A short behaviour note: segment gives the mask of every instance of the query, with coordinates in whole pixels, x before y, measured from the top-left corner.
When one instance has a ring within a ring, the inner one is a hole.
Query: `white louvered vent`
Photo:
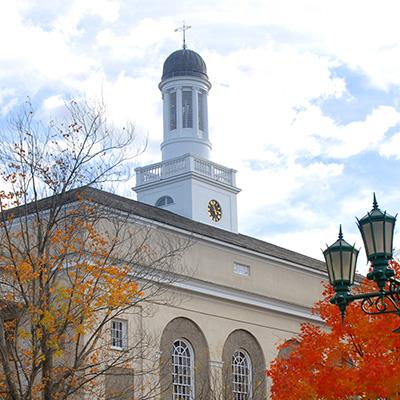
[[[186,91],[186,90],[182,92],[182,124],[183,128],[192,128],[193,126],[193,118],[192,97],[192,91]]]
[[[246,277],[250,275],[250,266],[235,262],[234,265],[233,270],[235,274],[242,276],[246,276]]]
[[[169,93],[169,107],[170,105],[169,113],[169,129],[172,130],[176,129],[177,127],[176,108],[176,92],[171,92],[173,93]]]

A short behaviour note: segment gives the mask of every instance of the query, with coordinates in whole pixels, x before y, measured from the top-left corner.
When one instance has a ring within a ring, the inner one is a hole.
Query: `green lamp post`
[[[394,229],[396,218],[380,210],[377,203],[375,194],[374,192],[373,205],[373,209],[358,221],[358,227],[361,233],[367,257],[371,263],[373,270],[366,276],[370,279],[376,282],[380,290],[384,290],[387,280],[394,276],[394,271],[388,267],[388,261],[392,259],[393,239]]]
[[[325,258],[328,271],[329,280],[335,291],[335,295],[331,300],[332,303],[337,304],[341,312],[342,318],[344,318],[350,290],[351,286],[354,284],[356,267],[356,263],[359,251],[344,240],[341,226],[340,225],[338,240],[326,249],[323,253]]]
[[[389,266],[389,262],[392,258],[393,250],[393,236],[396,218],[380,210],[374,193],[373,204],[373,209],[357,222],[362,236],[367,256],[372,266],[372,271],[368,273],[367,278],[375,282],[378,288],[376,292],[357,294],[352,294],[350,290],[354,283],[357,258],[359,251],[344,240],[341,227],[338,240],[323,251],[327,267],[330,282],[336,292],[330,301],[337,305],[344,320],[347,305],[352,301],[361,300],[361,306],[363,311],[368,314],[400,313],[400,281],[394,277],[394,272]]]

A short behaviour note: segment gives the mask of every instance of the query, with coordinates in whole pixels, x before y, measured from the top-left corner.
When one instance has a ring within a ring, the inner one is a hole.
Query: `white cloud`
[[[380,106],[375,109],[362,121],[355,121],[348,124],[328,131],[327,135],[340,143],[331,146],[327,151],[328,155],[338,158],[346,158],[357,154],[366,150],[374,150],[384,138],[385,134],[389,129],[400,122],[400,112],[396,111],[395,108],[387,106]]]
[[[267,144],[277,148],[284,154],[295,154],[301,151],[318,153],[318,146],[312,136],[313,131],[304,127],[300,133],[296,126],[297,110],[314,108],[309,104],[314,98],[339,97],[345,92],[345,85],[342,80],[331,76],[330,70],[335,64],[332,59],[293,49],[291,46],[277,46],[270,43],[260,48],[239,50],[227,55],[222,55],[213,53],[205,55],[209,70],[209,75],[217,82],[210,93],[210,116],[212,140],[215,145],[216,157],[227,156],[224,143],[229,134],[235,132],[237,140],[230,142],[230,146],[235,146],[234,151],[229,153],[233,161],[237,159],[238,153],[245,159],[261,158]]]
[[[239,194],[238,201],[240,213],[239,218],[241,229],[248,232],[259,228],[260,220],[259,215],[265,213],[269,214],[264,217],[265,221],[275,219],[275,215],[281,214],[283,220],[290,220],[294,223],[302,224],[306,221],[299,219],[293,220],[291,214],[291,210],[299,208],[299,204],[293,205],[292,198],[302,192],[303,188],[309,185],[319,188],[324,186],[331,178],[339,176],[343,170],[343,165],[334,163],[330,164],[326,164],[318,162],[305,166],[293,161],[289,161],[277,166],[271,166],[263,170],[254,171],[244,165],[239,169],[238,184],[243,191]],[[311,217],[305,209],[298,214],[306,218]],[[317,222],[314,219],[310,219],[309,223]],[[267,216],[273,212],[274,218]]]
[[[273,234],[263,238],[265,240],[275,244],[321,260],[324,260],[322,252],[326,247],[326,245],[330,245],[335,242],[338,236],[339,227],[331,223],[326,225],[324,228],[315,228],[310,222],[310,226],[306,229],[302,230],[293,230],[289,232]],[[352,245],[356,243],[356,248],[360,248],[362,240],[360,235],[355,232],[350,232],[345,229],[343,231],[345,240]],[[368,267],[363,249],[359,254],[357,265],[357,272],[365,275],[368,271]]]
[[[112,79],[107,77],[104,73],[92,73],[88,79],[81,83],[81,91],[86,94],[86,98],[90,101],[95,101],[100,99],[105,104],[109,121],[118,128],[131,124],[135,126],[135,133],[137,136],[137,147],[132,148],[132,154],[136,154],[138,148],[142,148],[148,138],[149,144],[146,150],[136,162],[140,162],[142,165],[159,161],[159,145],[162,139],[162,112],[161,95],[153,80],[145,74],[141,77],[135,78],[122,73]]]
[[[0,114],[4,116],[15,106],[17,101],[15,97],[15,89],[10,87],[6,88],[0,89]]]
[[[166,40],[175,38],[174,31],[175,24],[173,19],[161,17],[160,19],[146,18],[140,21],[137,25],[133,25],[128,33],[120,34],[116,33],[111,27],[106,28],[98,33],[96,38],[96,42],[99,49],[104,51],[106,49],[110,52],[113,57],[119,60],[131,60],[137,58],[141,58],[145,56],[146,52],[152,51],[156,51]]]
[[[25,85],[27,93],[32,94],[47,84],[54,82],[67,88],[72,78],[81,77],[89,72],[97,63],[85,55],[75,51],[71,48],[67,38],[60,32],[44,29],[31,23],[28,19],[23,19],[22,8],[14,7],[9,3],[5,3],[0,18],[0,34],[3,39],[0,43],[0,79],[7,84],[11,85],[20,84]]]
[[[379,149],[379,154],[384,157],[393,157],[399,159],[400,159],[400,132],[397,132],[390,137],[390,139],[383,143],[381,145]]]
[[[346,1],[282,0],[278,2],[257,0],[204,0],[201,4],[193,0],[178,4],[173,1],[156,5],[138,1],[96,0],[61,2],[55,14],[53,1],[15,1],[3,3],[0,18],[0,78],[2,82],[0,105],[3,115],[24,95],[44,92],[43,112],[54,113],[65,96],[84,95],[89,98],[102,97],[107,104],[111,120],[119,126],[129,119],[135,123],[138,134],[149,137],[150,148],[140,159],[142,165],[160,160],[159,144],[162,138],[161,94],[157,88],[164,58],[180,43],[180,35],[173,32],[184,16],[193,29],[188,34],[188,44],[201,54],[206,61],[213,86],[209,98],[209,116],[214,160],[238,170],[238,183],[244,191],[239,195],[239,210],[241,229],[254,229],[259,223],[255,214],[268,208],[271,213],[282,212],[282,219],[294,217],[293,210],[301,210],[296,222],[302,226],[307,221],[327,220],[327,209],[312,210],[312,203],[296,204],[296,196],[306,188],[313,193],[335,194],[329,180],[345,178],[347,159],[367,150],[377,151],[383,157],[400,158],[400,133],[386,139],[389,129],[400,122],[400,114],[395,106],[380,105],[377,97],[366,118],[353,117],[348,123],[340,125],[322,111],[321,105],[327,99],[357,102],[357,93],[351,93],[344,79],[331,71],[344,66],[368,77],[371,84],[383,89],[400,84],[400,46],[397,42],[400,32],[398,17],[400,6],[397,1],[387,0]],[[265,238],[313,255],[312,246],[318,246],[323,229],[317,226],[310,230],[277,235]],[[348,218],[351,210],[357,211],[357,200],[352,206],[351,199],[371,195],[373,187],[357,187],[358,193],[350,193],[338,203],[338,220]],[[51,16],[29,19],[31,12],[39,13],[45,8],[52,11]],[[389,198],[400,199],[399,191],[394,189],[384,194]],[[296,243],[309,242],[304,248]]]
[[[58,94],[59,95],[54,95],[47,98],[43,101],[43,105],[44,109],[48,112],[50,112],[55,109],[64,105],[65,104],[65,100],[62,96]]]
[[[52,24],[53,30],[59,32],[68,37],[80,34],[79,24],[86,16],[91,15],[99,17],[106,22],[113,23],[118,20],[120,11],[120,2],[117,0],[72,0],[67,3],[68,7],[66,12],[55,19]]]
[[[336,239],[338,234],[338,227],[332,225],[325,228],[326,229],[315,228],[314,229],[310,223],[310,227],[303,231],[294,231],[269,235],[263,238],[264,240],[300,253],[307,254],[318,259],[323,260],[321,249],[326,243],[329,245],[333,243]]]
[[[294,45],[298,48],[308,49],[315,53],[329,55],[356,70],[360,70],[368,76],[373,84],[381,88],[386,89],[391,85],[400,83],[400,45],[397,39],[400,34],[400,26],[398,22],[398,16],[400,12],[400,3],[396,0],[383,0],[379,2],[372,0],[354,0],[350,2],[346,0],[326,1],[304,0],[300,1],[290,0],[271,1],[253,0],[236,1],[234,7],[231,0],[220,0],[216,6],[214,1],[208,1],[209,7],[205,7],[201,10],[193,10],[191,17],[194,21],[207,18],[210,24],[233,25],[247,27],[260,27],[258,35],[270,36],[279,38]],[[259,41],[259,36],[254,39]]]

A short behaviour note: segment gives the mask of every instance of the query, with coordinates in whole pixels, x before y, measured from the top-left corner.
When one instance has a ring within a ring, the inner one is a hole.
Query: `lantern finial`
[[[343,239],[342,226],[340,223],[339,233],[338,237],[339,239]]]
[[[373,209],[376,210],[378,209],[378,204],[376,198],[375,191],[373,194]]]

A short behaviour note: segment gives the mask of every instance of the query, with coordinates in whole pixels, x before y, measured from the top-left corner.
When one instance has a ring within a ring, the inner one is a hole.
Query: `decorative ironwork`
[[[398,309],[400,308],[400,281],[394,278],[391,278],[390,281],[390,292],[392,293],[391,296],[393,299]]]
[[[375,297],[362,298],[361,309],[362,307],[363,312],[369,315],[388,314],[400,314],[400,281],[393,278],[389,280],[389,290],[383,292],[375,295]]]

